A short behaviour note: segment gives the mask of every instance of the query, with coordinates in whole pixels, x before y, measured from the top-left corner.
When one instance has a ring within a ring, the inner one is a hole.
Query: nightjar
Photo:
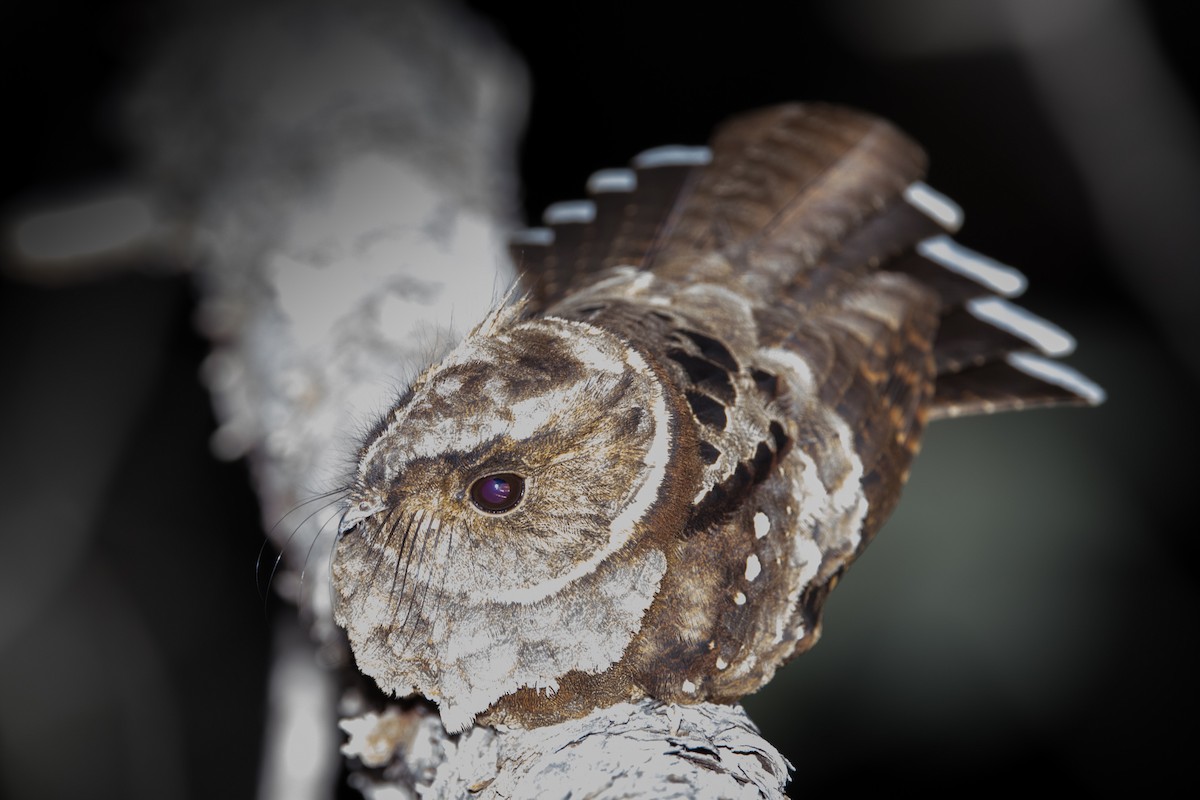
[[[732,702],[764,685],[779,666],[816,643],[824,599],[892,511],[929,419],[1051,404],[1098,404],[1102,392],[1080,375],[1048,359],[1071,350],[1070,336],[1004,300],[1025,288],[1023,276],[950,240],[962,217],[954,204],[921,182],[926,158],[918,146],[884,120],[841,107],[792,104],[752,112],[723,124],[708,148],[670,146],[642,152],[628,169],[598,171],[587,183],[591,199],[551,205],[543,227],[519,234],[512,250],[526,281],[524,298],[496,309],[441,362],[423,372],[364,442],[334,556],[335,615],[346,630],[359,668],[389,694],[421,694],[437,703],[449,731],[480,723],[537,726],[583,715],[593,708],[647,696],[672,703]]]

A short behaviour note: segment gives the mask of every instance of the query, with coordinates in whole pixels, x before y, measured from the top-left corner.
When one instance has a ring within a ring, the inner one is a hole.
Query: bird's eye
[[[520,503],[524,492],[524,480],[521,476],[511,473],[502,473],[484,477],[476,481],[470,488],[471,499],[478,508],[489,513],[501,513],[511,510]]]

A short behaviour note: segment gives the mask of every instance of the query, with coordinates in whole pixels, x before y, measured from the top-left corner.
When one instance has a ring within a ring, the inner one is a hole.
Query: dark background
[[[477,3],[531,70],[534,102],[520,162],[529,219],[552,201],[580,196],[585,176],[655,144],[703,142],[714,124],[740,110],[796,98],[844,102],[890,117],[931,153],[930,183],[962,203],[968,219],[959,241],[1021,268],[1031,279],[1023,304],[1074,332],[1081,345],[1070,361],[1109,390],[1104,407],[942,423],[931,429],[901,509],[829,602],[824,641],[746,705],[796,767],[793,795],[842,787],[969,792],[1032,789],[1142,789],[1185,773],[1196,750],[1195,561],[1192,466],[1200,442],[1192,408],[1197,373],[1196,272],[1200,194],[1195,52],[1185,4],[1093,2],[1087,15],[1031,23],[1031,47],[1018,47],[984,2],[729,3],[716,12],[604,3],[531,11],[522,4]],[[215,425],[196,372],[207,348],[191,327],[192,293],[185,279],[141,276],[136,269],[119,277],[50,290],[0,278],[0,510],[0,796],[245,797],[255,790],[270,625],[253,577],[262,535],[245,467],[212,459],[206,439]],[[0,74],[5,76],[4,216],[55,191],[119,176],[134,157],[112,124],[113,108],[157,37],[187,18],[175,3],[61,1],[5,5],[0,17]]]

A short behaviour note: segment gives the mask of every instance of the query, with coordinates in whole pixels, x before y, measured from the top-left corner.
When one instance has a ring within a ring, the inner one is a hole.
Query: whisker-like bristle
[[[304,561],[300,574],[299,583],[298,599],[301,605],[303,604],[305,582],[309,563],[316,545],[321,539],[324,531],[331,522],[335,523],[340,519],[340,514],[333,514],[323,521],[318,528],[311,541],[306,549]],[[331,503],[306,518],[305,522],[320,511],[330,508],[333,504]],[[336,542],[331,541],[331,549]],[[334,529],[336,532],[336,523]]]
[[[418,558],[423,558],[425,546],[423,535],[427,513],[423,510],[417,510],[410,519],[405,532],[404,539],[398,552],[398,573],[400,562],[403,562],[403,570],[399,578],[400,582],[399,591],[396,590],[394,577],[392,589],[389,593],[389,607],[393,599],[398,598],[398,602],[402,604],[405,598],[405,591],[408,584],[410,567],[413,567],[412,551],[417,539],[421,539],[421,550]],[[413,576],[415,580],[419,571],[419,562]],[[399,612],[397,605],[397,617]]]
[[[300,530],[315,516],[343,500],[346,493],[346,488],[337,488],[298,503],[282,515],[279,519],[268,531],[255,562],[256,586],[265,605],[270,595],[271,587],[283,561],[284,555],[290,548],[291,543]],[[262,557],[266,550],[267,544],[271,541],[270,534],[289,516],[304,507],[316,502],[329,499],[333,499],[314,510],[296,525],[273,560],[265,585],[261,581],[262,565]],[[320,537],[320,528],[313,540]],[[307,548],[311,552],[312,544]]]
[[[390,587],[388,604],[389,608],[395,599],[397,586],[400,578],[401,565],[405,563],[405,550],[418,512],[414,511],[408,515],[403,525],[404,529],[400,542],[396,549],[396,562]],[[374,584],[378,571],[385,561],[381,553],[376,562],[369,585]],[[389,527],[386,541],[389,545],[394,537],[395,531],[401,526],[397,525]],[[397,514],[401,512],[398,507]]]
[[[426,540],[430,531],[434,533],[432,551],[434,565],[443,564],[443,587],[446,571],[445,564],[447,560],[439,558],[438,550],[442,533],[442,526],[438,517],[432,517],[425,528]],[[423,616],[427,597],[432,582],[432,575],[426,574],[424,582],[424,588],[418,601],[416,600],[415,593],[409,608],[410,614],[415,605],[418,618]],[[407,650],[415,635],[417,627],[415,624],[409,631],[402,649]],[[445,595],[441,588],[438,594],[439,598]],[[418,577],[422,564],[418,564]],[[408,617],[406,616],[405,625],[407,625]],[[424,552],[421,559],[424,560]]]

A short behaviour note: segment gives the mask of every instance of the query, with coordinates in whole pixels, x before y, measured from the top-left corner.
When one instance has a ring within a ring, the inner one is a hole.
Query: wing
[[[545,309],[622,267],[651,271],[660,278],[683,283],[702,280],[725,285],[764,308],[764,339],[776,343],[794,338],[797,317],[838,311],[866,277],[881,271],[905,274],[930,292],[939,321],[932,335],[937,389],[927,413],[930,419],[1051,405],[1097,404],[1104,393],[1087,379],[1053,359],[1070,353],[1070,336],[1001,299],[1022,293],[1026,281],[1019,272],[965,248],[948,238],[963,222],[959,207],[921,182],[926,162],[922,150],[886,120],[837,106],[790,104],[748,113],[722,125],[709,147],[668,146],[645,151],[633,160],[631,169],[601,170],[588,179],[589,199],[558,203],[546,209],[543,226],[515,234],[510,249],[519,270],[525,275],[534,310]],[[828,364],[833,379],[848,380],[849,371]],[[886,373],[892,363],[858,363]]]
[[[678,700],[698,696],[732,700],[762,685],[778,664],[816,642],[824,598],[893,510],[928,418],[1049,404],[1098,402],[1098,389],[1048,359],[1070,352],[1065,333],[1006,302],[1025,287],[1020,273],[967,250],[948,237],[962,224],[960,210],[922,182],[926,160],[920,148],[889,123],[859,112],[827,106],[787,105],[751,113],[723,125],[709,149],[667,148],[642,154],[632,170],[597,173],[589,183],[592,199],[548,208],[547,226],[517,241],[518,265],[535,279],[535,298],[548,313],[590,321],[620,332],[656,357],[691,412],[700,479],[678,560],[669,573],[633,657],[652,696]]]

